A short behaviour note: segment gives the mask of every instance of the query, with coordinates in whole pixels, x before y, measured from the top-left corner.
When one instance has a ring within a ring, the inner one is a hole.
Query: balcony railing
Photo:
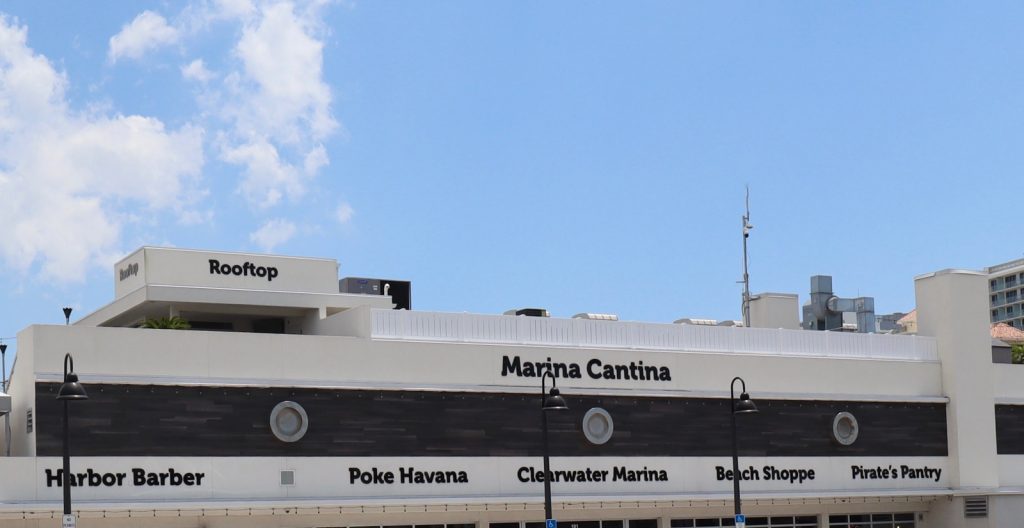
[[[1024,266],[1024,259],[1019,259],[1012,261],[988,268],[987,271],[989,274],[993,274],[1013,268],[1017,267]]]
[[[493,315],[386,310],[374,309],[372,313],[372,338],[379,339],[440,342],[530,345],[560,347],[601,348],[820,357],[831,357],[917,361],[937,361],[935,340],[929,337],[792,330],[589,320]]]

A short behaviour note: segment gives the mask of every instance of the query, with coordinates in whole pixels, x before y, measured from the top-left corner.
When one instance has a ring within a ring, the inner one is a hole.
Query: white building
[[[90,400],[70,403],[74,510],[82,527],[384,527],[534,528],[544,521],[540,371],[551,369],[571,410],[549,415],[554,516],[570,528],[673,528],[732,525],[730,380],[739,375],[761,412],[737,417],[744,512],[750,527],[1019,527],[1024,503],[1024,366],[991,363],[986,273],[948,269],[916,278],[919,335],[910,336],[393,310],[388,296],[339,293],[337,263],[329,260],[144,247],[114,266],[115,301],[69,326],[35,325],[20,331],[10,389],[12,457],[0,457],[0,527],[59,526],[61,517],[62,402],[55,400],[68,352]],[[145,317],[181,315],[203,331],[137,329]]]
[[[989,276],[989,297],[991,314],[990,319],[992,323],[1004,322],[1018,329],[1024,329],[1024,294],[1021,290],[1024,285],[1024,259],[1018,259],[987,268],[986,271]]]

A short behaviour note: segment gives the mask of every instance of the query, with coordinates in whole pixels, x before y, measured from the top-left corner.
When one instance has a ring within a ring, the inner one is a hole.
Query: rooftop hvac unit
[[[716,326],[719,321],[712,319],[688,318],[682,318],[674,321],[674,324],[696,325],[707,326]]]
[[[857,322],[853,331],[863,333],[874,333],[876,329],[873,297],[841,298],[834,295],[832,289],[832,276],[816,275],[811,277],[810,301],[803,306],[803,328],[810,330],[852,331],[844,327],[843,313],[855,313]]]
[[[524,316],[533,317],[550,317],[549,313],[546,309],[538,308],[523,308],[519,309],[512,309],[504,312],[504,315]]]
[[[606,321],[618,321],[619,317],[615,314],[587,313],[578,313],[573,316],[574,319],[603,320]]]
[[[391,296],[395,309],[411,310],[411,282],[398,280],[350,277],[339,280],[339,292],[347,293]]]

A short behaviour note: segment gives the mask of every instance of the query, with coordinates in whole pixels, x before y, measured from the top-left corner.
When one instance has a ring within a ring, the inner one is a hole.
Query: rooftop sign
[[[88,501],[179,500],[201,501],[243,497],[275,498],[289,496],[341,499],[389,496],[407,499],[443,496],[457,498],[485,496],[535,498],[546,476],[536,457],[298,457],[287,462],[296,479],[293,486],[281,487],[279,458],[228,457],[224,458],[194,457],[77,457],[72,483],[76,496]],[[878,490],[890,493],[903,490],[921,492],[947,490],[949,485],[946,457],[745,457],[739,473],[746,493],[839,493]],[[554,457],[550,476],[562,496],[622,497],[631,495],[730,494],[733,476],[728,457]],[[10,500],[28,496],[45,501],[57,501],[61,495],[59,457],[37,459],[37,471],[11,472],[19,489]]]
[[[252,254],[216,252],[166,248],[143,247],[114,265],[115,297],[120,298],[143,286],[150,285],[278,291],[333,294],[338,293],[337,262],[330,259],[302,258]]]

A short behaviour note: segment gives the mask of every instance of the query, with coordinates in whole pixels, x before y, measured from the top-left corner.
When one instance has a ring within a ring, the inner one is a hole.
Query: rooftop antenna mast
[[[750,327],[750,300],[751,298],[749,285],[748,262],[747,240],[753,227],[750,223],[749,202],[749,186],[746,186],[746,198],[745,203],[746,207],[746,211],[742,218],[743,252],[743,281],[744,286],[742,304],[742,314],[744,327]]]

